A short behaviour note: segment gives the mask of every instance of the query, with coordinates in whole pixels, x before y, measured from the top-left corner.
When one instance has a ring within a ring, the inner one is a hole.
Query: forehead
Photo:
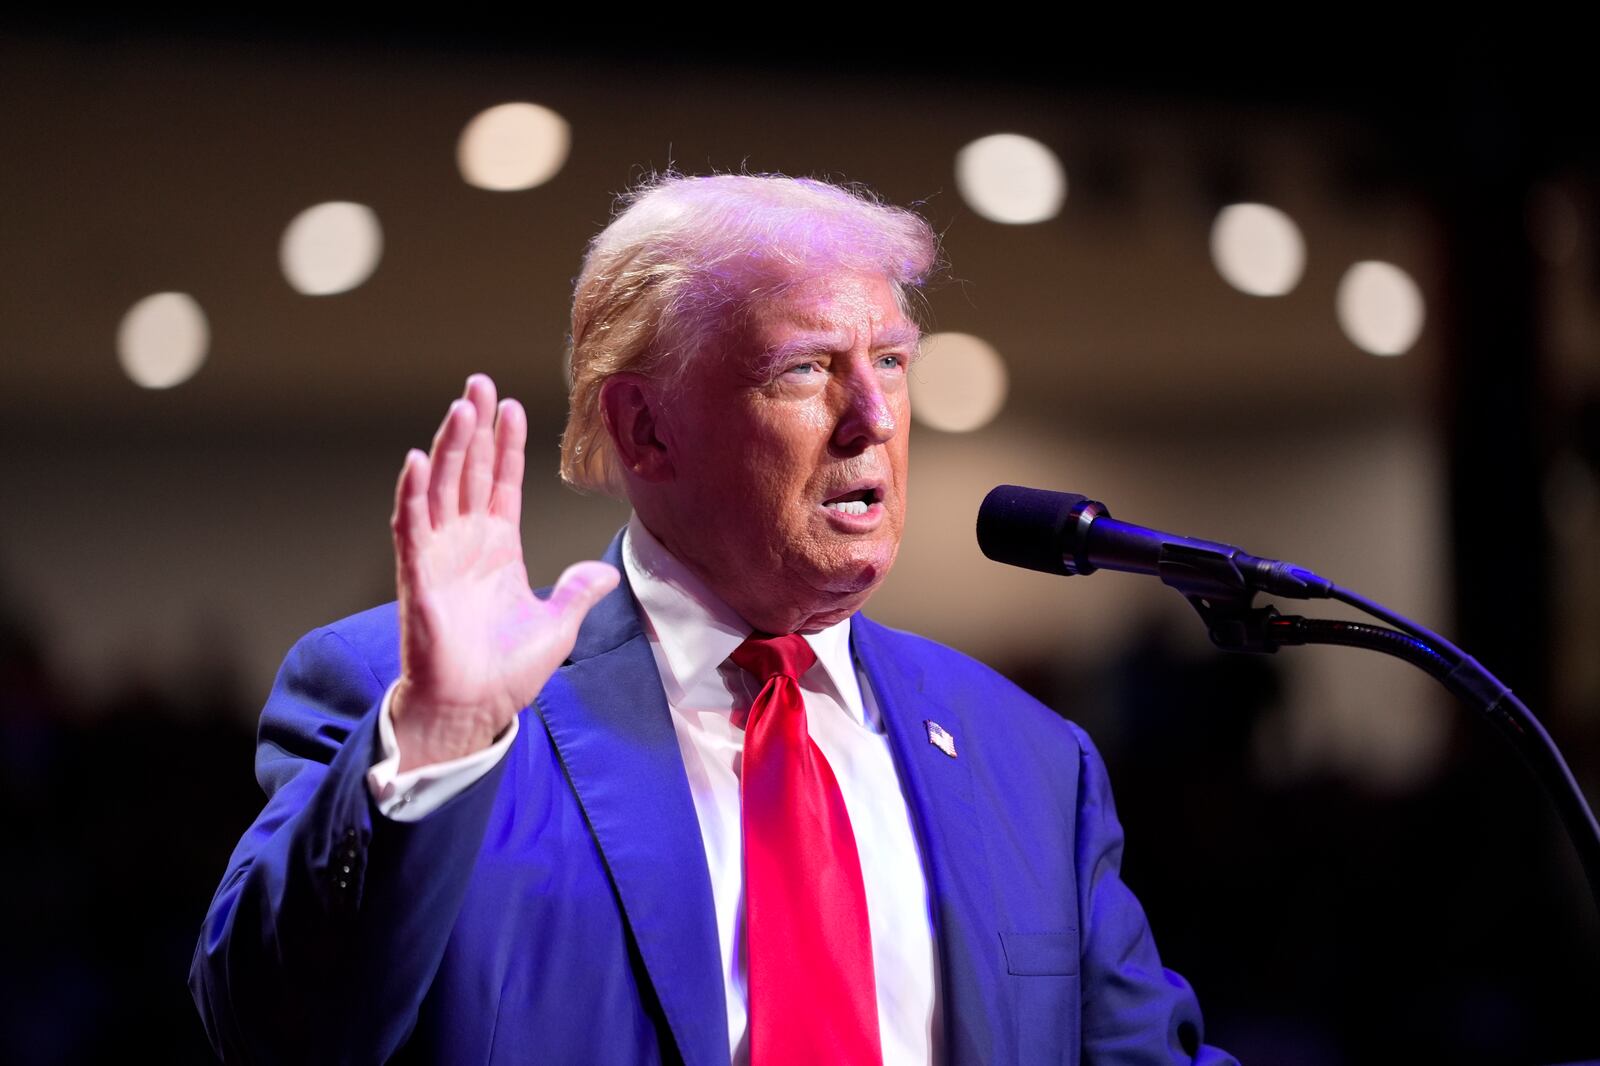
[[[829,346],[846,348],[864,344],[874,348],[917,343],[921,331],[905,316],[892,283],[882,275],[838,273],[809,278],[783,287],[778,293],[750,304],[747,316],[747,339],[760,349],[783,344],[808,336],[837,343]]]

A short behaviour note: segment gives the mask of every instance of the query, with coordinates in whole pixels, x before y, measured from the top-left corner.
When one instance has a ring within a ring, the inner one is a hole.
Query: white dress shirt
[[[634,515],[624,538],[623,559],[628,581],[643,610],[644,624],[672,717],[708,863],[719,940],[732,1062],[748,1063],[747,961],[742,933],[743,873],[739,783],[744,714],[761,686],[727,658],[750,633],[750,627],[655,539]],[[885,1065],[940,1062],[937,958],[922,862],[880,714],[870,686],[851,657],[849,619],[806,638],[818,660],[800,679],[810,734],[835,773],[858,847],[870,925],[881,1045]],[[378,728],[383,757],[368,774],[369,787],[383,815],[400,820],[418,820],[488,771],[511,744],[517,723],[490,748],[462,759],[397,774],[399,758],[386,696]]]

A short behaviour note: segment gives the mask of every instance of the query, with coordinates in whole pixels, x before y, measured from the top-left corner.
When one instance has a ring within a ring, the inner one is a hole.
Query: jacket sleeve
[[[224,1060],[247,1062],[381,1062],[392,1056],[410,1034],[460,909],[505,762],[419,822],[395,823],[377,813],[364,778],[376,757],[375,719],[386,687],[351,643],[331,628],[303,637],[285,660],[261,717],[256,766],[267,804],[238,845],[207,913],[191,968],[190,985],[209,1038]]]
[[[1188,982],[1162,965],[1143,908],[1119,875],[1124,836],[1115,811],[1108,776],[1098,751],[1084,732],[1073,725],[1080,751],[1075,864],[1079,889],[1083,979],[1082,1060],[1085,1064],[1190,1063],[1218,1066],[1237,1062],[1230,1054],[1203,1044],[1203,1026],[1197,999]]]

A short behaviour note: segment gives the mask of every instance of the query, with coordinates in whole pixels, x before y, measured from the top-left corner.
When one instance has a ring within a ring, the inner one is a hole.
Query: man
[[[907,304],[936,261],[935,238],[921,218],[825,183],[733,175],[662,180],[645,189],[592,243],[573,300],[571,410],[561,469],[570,483],[626,495],[635,515],[602,562],[569,567],[546,600],[529,593],[518,528],[526,421],[522,409],[476,375],[444,419],[429,455],[411,452],[400,474],[394,519],[399,602],[312,633],[292,650],[262,716],[258,773],[269,802],[235,853],[202,932],[190,982],[213,1042],[224,1055],[271,1061],[864,1062],[1212,1061],[1189,988],[1161,967],[1140,907],[1117,877],[1121,839],[1100,760],[1082,733],[976,662],[857,614],[893,565],[906,515],[908,376],[920,335]]]

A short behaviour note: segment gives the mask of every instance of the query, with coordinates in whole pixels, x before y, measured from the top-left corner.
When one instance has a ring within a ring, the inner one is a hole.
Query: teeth
[[[855,500],[853,501],[843,501],[828,503],[823,506],[848,514],[862,515],[868,512],[868,505],[865,501]]]

